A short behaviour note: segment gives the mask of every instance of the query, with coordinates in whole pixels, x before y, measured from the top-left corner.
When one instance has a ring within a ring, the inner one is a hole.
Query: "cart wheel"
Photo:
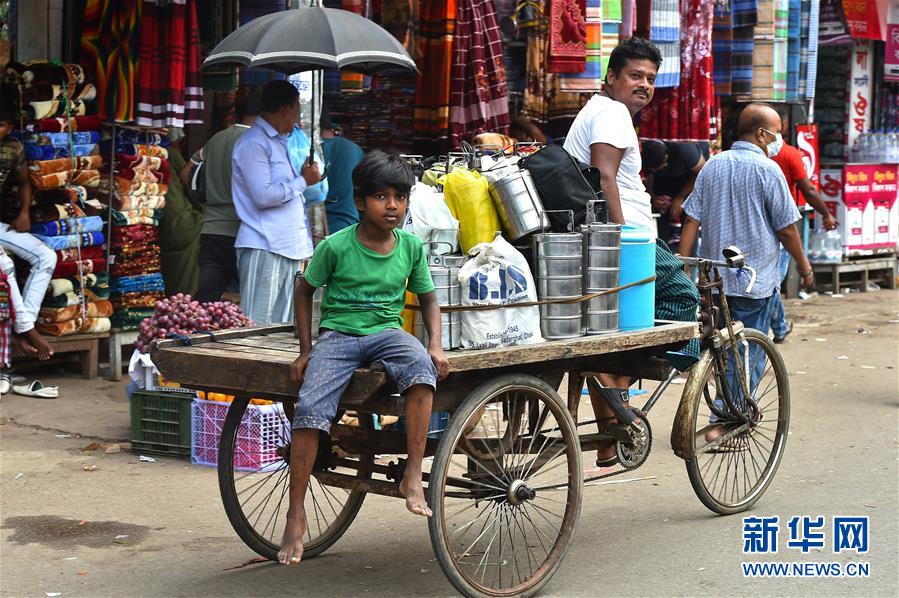
[[[235,398],[228,411],[222,430],[218,464],[219,484],[225,510],[234,529],[247,546],[262,556],[274,560],[279,549],[288,503],[290,467],[289,463],[291,426],[280,403],[251,412],[247,410],[249,398]],[[304,548],[303,559],[311,558],[323,552],[332,545],[346,532],[363,503],[365,492],[325,486],[312,473],[305,501],[308,527]],[[373,454],[359,455],[359,470],[347,469],[343,473],[352,473],[361,479],[370,479]],[[362,425],[373,426],[369,418],[361,418]]]
[[[454,414],[440,442],[429,479],[430,504],[434,513],[429,522],[431,541],[440,566],[454,587],[465,596],[525,596],[534,594],[544,586],[559,567],[573,538],[580,509],[583,476],[580,447],[575,424],[564,402],[550,385],[530,375],[504,375],[484,384],[471,393]],[[542,428],[528,430],[534,413]],[[476,453],[468,448],[473,446],[480,447]]]
[[[746,406],[750,421],[747,429],[732,434],[741,427],[737,419],[728,420],[711,411],[714,405],[718,411],[729,412],[729,408],[718,398],[726,388],[737,403],[741,402],[742,393],[731,344],[725,345],[725,371],[720,371],[714,359],[708,362],[705,370],[696,373],[704,381],[699,387],[703,395],[696,400],[692,421],[693,441],[693,458],[685,463],[689,479],[700,501],[713,512],[726,515],[746,511],[761,497],[774,477],[785,448],[790,416],[790,396],[788,375],[780,353],[767,336],[753,329],[746,329],[739,338],[736,356],[752,372],[750,390],[753,403]],[[723,429],[730,436],[716,442],[715,438]]]

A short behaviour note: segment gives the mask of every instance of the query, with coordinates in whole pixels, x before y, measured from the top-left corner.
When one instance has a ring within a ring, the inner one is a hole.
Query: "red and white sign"
[[[853,43],[850,78],[848,111],[849,117],[849,124],[847,134],[847,148],[853,147],[856,139],[859,135],[871,128],[872,112],[872,86],[874,57],[873,52],[873,41],[855,39]]]
[[[849,226],[844,237],[844,244],[849,251],[855,249],[862,250],[894,247],[897,231],[889,226],[892,213],[899,208],[897,204],[897,193],[899,189],[899,166],[894,164],[864,165],[850,165],[845,166],[843,173],[842,201]]]
[[[886,42],[884,66],[884,78],[888,81],[899,81],[899,2],[893,1],[891,5],[889,13],[887,17],[886,36]]]
[[[797,143],[797,147],[801,153],[804,165],[809,179],[816,189],[820,190],[820,178],[818,129],[816,124],[796,125]],[[804,197],[801,198],[803,206],[805,202]]]
[[[884,28],[886,13],[888,6],[886,0],[841,0],[850,35],[854,38],[870,39],[884,41]]]

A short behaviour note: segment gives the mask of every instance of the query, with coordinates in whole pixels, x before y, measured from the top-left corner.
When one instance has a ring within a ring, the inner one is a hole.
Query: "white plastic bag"
[[[459,279],[462,286],[462,306],[489,305],[506,305],[537,300],[536,288],[528,263],[521,253],[501,236],[497,236],[493,242],[476,245],[468,254],[475,256],[460,268]],[[467,349],[482,349],[514,345],[534,344],[544,342],[540,329],[539,307],[526,307],[462,312],[461,333],[463,347]]]
[[[409,212],[407,218],[411,218],[411,226],[403,226],[421,239],[423,243],[433,244],[430,252],[441,255],[455,252],[458,248],[458,241],[459,221],[453,217],[446,203],[443,193],[438,192],[436,188],[418,182],[413,188],[411,194]]]

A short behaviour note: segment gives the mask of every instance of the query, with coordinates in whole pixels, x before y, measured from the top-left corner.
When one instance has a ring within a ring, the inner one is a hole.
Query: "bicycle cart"
[[[522,346],[446,353],[452,369],[435,394],[433,412],[448,412],[448,423],[429,437],[425,454],[434,458],[424,478],[433,515],[428,522],[431,541],[439,564],[457,591],[470,596],[514,596],[535,594],[552,577],[570,547],[578,522],[584,480],[582,452],[594,450],[602,443],[614,442],[620,464],[602,478],[639,468],[651,453],[652,433],[647,414],[677,374],[659,355],[701,334],[696,323],[659,322],[652,328]],[[151,357],[164,376],[187,387],[235,394],[222,429],[218,460],[220,490],[228,518],[241,539],[260,556],[275,559],[286,510],[289,469],[290,422],[299,386],[289,380],[289,367],[299,352],[292,326],[271,326],[191,336],[189,346],[175,339],[156,342]],[[722,331],[702,321],[703,354],[690,372],[676,415],[671,438],[673,451],[685,460],[692,485],[705,506],[723,515],[747,509],[761,496],[772,479],[783,452],[789,418],[789,389],[783,362],[768,337],[729,321]],[[399,481],[405,465],[401,458],[385,463],[378,455],[404,455],[407,446],[403,432],[379,428],[371,415],[403,415],[403,404],[383,370],[373,367],[358,370],[340,402],[339,410],[356,412],[357,424],[335,423],[328,442],[321,442],[305,505],[308,525],[303,559],[325,552],[349,528],[367,493],[399,497]],[[597,371],[663,382],[637,414],[636,422],[597,428],[595,421],[577,421],[584,383]],[[275,400],[276,431],[254,440],[245,433],[250,421],[251,397]],[[567,375],[564,398],[557,393]],[[714,311],[707,301],[704,314]]]

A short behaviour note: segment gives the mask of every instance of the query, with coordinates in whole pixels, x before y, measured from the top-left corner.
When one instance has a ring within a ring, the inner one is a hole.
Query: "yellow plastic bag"
[[[453,216],[460,222],[459,239],[462,250],[465,254],[477,244],[492,242],[500,228],[500,219],[490,198],[488,190],[488,181],[480,173],[460,168],[456,168],[447,175],[441,178],[447,204]]]

